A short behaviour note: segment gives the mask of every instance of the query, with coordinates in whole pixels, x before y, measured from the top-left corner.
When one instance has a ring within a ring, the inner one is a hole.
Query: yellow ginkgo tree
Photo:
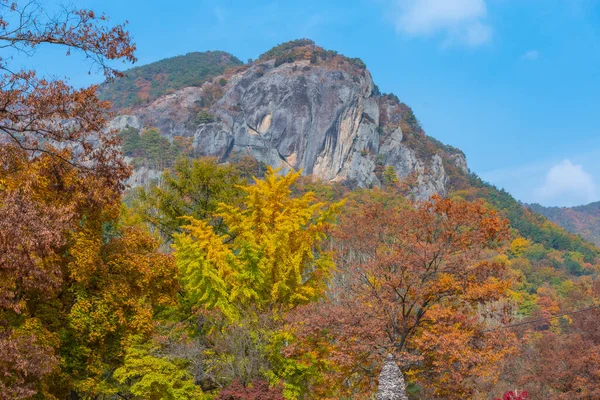
[[[328,205],[316,201],[313,193],[307,193],[300,197],[292,197],[291,186],[299,176],[300,172],[292,172],[282,176],[275,170],[268,168],[265,178],[245,187],[245,198],[242,207],[220,204],[217,213],[227,227],[227,234],[217,234],[208,222],[190,217],[183,233],[175,235],[174,247],[177,262],[186,291],[194,303],[207,309],[218,309],[232,321],[238,319],[243,312],[245,317],[266,312],[276,314],[291,309],[298,305],[316,300],[323,294],[334,265],[330,253],[323,249],[323,243],[340,204]]]

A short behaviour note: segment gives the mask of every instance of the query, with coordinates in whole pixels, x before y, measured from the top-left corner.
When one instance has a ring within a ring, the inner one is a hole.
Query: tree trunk
[[[396,363],[392,354],[388,354],[384,361],[382,370],[379,379],[379,388],[376,400],[408,400],[406,393],[406,387],[402,372]]]

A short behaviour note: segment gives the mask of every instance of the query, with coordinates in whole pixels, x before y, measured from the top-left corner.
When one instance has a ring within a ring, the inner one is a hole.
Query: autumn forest
[[[444,158],[451,190],[423,198],[414,195],[418,179],[404,179],[380,162],[375,171],[382,184],[369,187],[313,179],[297,169],[272,166],[243,153],[226,161],[194,154],[185,138],[169,142],[156,127],[122,130],[107,128],[118,109],[108,100],[108,86],[72,87],[68,80],[52,79],[11,64],[11,57],[2,57],[0,95],[0,399],[204,399],[209,400],[376,399],[383,360],[390,354],[404,375],[408,399],[600,399],[600,248],[552,223],[472,173],[461,173]],[[84,58],[87,68],[100,70],[119,89],[111,93],[119,107],[136,107],[128,92],[142,87],[127,83],[113,61],[136,62],[136,46],[125,25],[113,24],[107,16],[86,9],[66,8],[51,17],[36,2],[0,0],[0,40],[2,48],[28,55],[41,46],[54,46]],[[300,41],[277,47],[255,63],[273,59],[276,68],[299,62],[328,69],[340,64],[354,75],[366,66]],[[391,94],[374,93],[373,99],[400,109],[403,140],[427,156],[442,146],[424,134],[411,110]],[[212,52],[209,69],[185,79],[207,80],[244,64]],[[135,168],[160,169],[160,178],[135,187],[127,183]],[[196,125],[211,124],[218,118],[209,111],[212,104],[199,104]],[[187,83],[170,84],[167,78],[156,91],[178,90]],[[222,77],[216,88],[230,84]],[[147,101],[163,95],[154,91]],[[443,147],[444,155],[456,150]]]

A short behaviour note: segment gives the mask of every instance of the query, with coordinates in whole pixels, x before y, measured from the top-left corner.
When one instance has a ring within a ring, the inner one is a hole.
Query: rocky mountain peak
[[[292,168],[327,182],[343,182],[353,186],[365,187],[380,186],[388,180],[399,179],[408,184],[417,198],[424,198],[436,193],[443,195],[447,193],[451,175],[464,175],[468,173],[464,154],[425,135],[411,109],[394,96],[380,94],[363,62],[326,50],[305,39],[279,45],[260,56],[255,62],[234,68],[207,80],[200,86],[182,88],[119,116],[111,123],[115,129],[155,127],[172,142],[176,138],[188,138],[193,156],[214,156],[225,162],[233,156],[247,154],[264,163],[287,170]],[[135,184],[143,183],[144,176],[134,176]]]

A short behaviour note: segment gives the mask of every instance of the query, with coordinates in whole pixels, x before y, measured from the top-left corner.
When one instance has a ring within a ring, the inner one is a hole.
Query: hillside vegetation
[[[532,204],[527,206],[533,211],[545,216],[551,221],[563,227],[568,231],[580,235],[584,238],[600,246],[600,202],[595,202],[587,205],[572,207],[545,207],[538,204]]]
[[[228,68],[242,65],[241,61],[230,54],[220,51],[210,51],[206,52],[194,52],[183,55],[165,59],[149,64],[124,71],[125,76],[114,81],[100,86],[99,95],[101,99],[111,101],[115,110],[139,105],[150,102],[165,94],[171,93],[184,87],[199,86],[210,78],[220,75]]]

